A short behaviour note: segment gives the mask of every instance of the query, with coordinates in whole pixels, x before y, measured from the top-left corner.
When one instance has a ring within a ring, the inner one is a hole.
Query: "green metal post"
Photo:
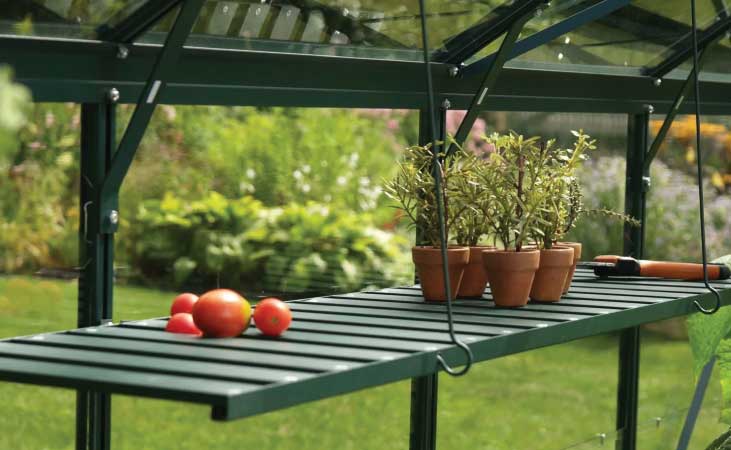
[[[648,139],[649,117],[652,108],[648,105],[642,113],[630,114],[628,120],[628,143],[626,172],[625,212],[641,221],[640,227],[624,226],[624,254],[639,258],[643,257],[644,234],[646,218],[645,212],[646,194],[649,187],[648,170],[645,165]],[[640,343],[640,327],[632,327],[621,331],[619,342],[619,360],[617,406],[617,428],[620,437],[616,447],[622,450],[636,450],[639,369]]]
[[[438,373],[412,379],[411,390],[410,444],[410,450],[435,450],[436,446],[437,415]],[[430,120],[428,110],[424,109],[419,112],[419,145],[426,145],[431,141],[429,124]],[[446,134],[446,124],[447,102],[443,102],[439,111],[439,118],[434,118],[435,134],[443,139]],[[416,232],[416,245],[424,244],[422,226],[417,223]]]
[[[78,285],[78,316],[77,323],[79,327],[99,325],[112,318],[114,242],[113,234],[101,234],[97,222],[91,219],[98,212],[102,184],[108,172],[115,143],[115,106],[103,103],[82,105],[81,121],[82,125],[81,152],[81,218],[79,238],[80,275]],[[77,394],[77,421],[76,450],[106,450],[110,448],[111,406],[111,399],[110,395],[81,390]]]
[[[645,159],[647,155],[648,141],[649,117],[651,108],[648,104],[644,113],[630,114],[628,122],[628,144],[626,164],[625,203],[625,213],[639,220],[641,225],[637,227],[626,224],[624,228],[624,254],[642,259],[644,250],[645,212],[646,194],[650,187],[649,174],[649,168],[645,164]]]

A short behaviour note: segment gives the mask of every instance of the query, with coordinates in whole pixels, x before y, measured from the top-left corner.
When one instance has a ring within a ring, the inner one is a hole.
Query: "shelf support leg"
[[[80,271],[78,286],[78,314],[77,323],[79,327],[96,326],[112,318],[113,288],[114,235],[101,233],[97,222],[88,219],[98,212],[101,187],[109,169],[115,142],[115,106],[107,103],[82,104],[81,172],[80,195],[79,259]],[[76,450],[106,450],[110,449],[111,395],[96,392],[79,390],[77,396]]]
[[[640,222],[640,227],[624,226],[624,254],[639,258],[643,258],[644,244],[644,234],[646,218],[645,212],[646,194],[649,187],[649,179],[645,161],[651,108],[647,107],[642,113],[630,114],[628,120],[628,139],[625,202],[625,213],[637,218]],[[632,327],[621,331],[619,342],[619,360],[617,402],[617,429],[619,433],[619,439],[616,446],[618,450],[636,450],[636,445],[640,343],[640,327]]]
[[[437,413],[438,373],[429,375],[412,379],[411,390],[411,401],[410,450],[436,450]]]

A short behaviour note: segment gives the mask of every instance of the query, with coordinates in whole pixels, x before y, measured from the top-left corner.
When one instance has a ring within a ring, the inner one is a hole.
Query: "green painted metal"
[[[528,37],[516,42],[508,58],[513,59],[593,21],[611,13],[629,4],[631,0],[604,0],[587,8],[560,22],[533,34]],[[484,73],[490,69],[498,53],[494,53],[483,58],[471,64],[464,69],[465,75],[471,75],[474,73]]]
[[[96,222],[90,219],[99,211],[101,186],[106,176],[115,146],[115,106],[106,104],[83,104],[81,110],[82,135],[81,140],[81,162],[80,205],[81,217],[79,229],[79,258],[80,272],[78,286],[78,326],[95,326],[112,317],[113,297],[114,236],[101,234]],[[107,394],[84,390],[77,392],[76,445],[77,450],[105,450],[110,447],[111,431],[111,397]]]
[[[638,404],[639,397],[638,388],[639,380],[640,328],[636,326],[621,331],[619,342],[619,363],[617,405],[617,419],[616,423],[619,439],[617,446],[617,450],[635,450],[637,438]]]
[[[655,137],[647,152],[644,162],[644,170],[649,172],[649,167],[656,156],[685,99],[691,95],[692,91],[694,75],[694,71],[691,71],[674,100],[673,106],[666,116],[661,127]],[[707,54],[704,50],[699,59],[699,64],[702,64],[703,56]]]
[[[182,5],[174,24],[147,80],[144,88],[136,103],[136,107],[112,160],[110,169],[102,184],[100,214],[96,219],[100,224],[100,228],[103,233],[114,233],[118,226],[118,200],[119,190],[131,164],[154,111],[159,101],[159,93],[165,89],[169,74],[173,72],[175,64],[182,51],[182,47],[196,20],[205,0],[186,0]]]
[[[692,57],[693,51],[692,38],[690,35],[673,46],[673,53],[657,65],[651,68],[646,70],[646,74],[654,78],[661,78],[672,70],[676,68]],[[698,49],[702,51],[712,45],[725,36],[731,26],[731,17],[724,17],[714,23],[704,30],[701,30],[698,34]]]
[[[435,61],[451,64],[461,64],[503,34],[508,32],[514,23],[527,15],[532,16],[537,8],[547,5],[547,0],[520,0],[496,7],[505,11],[496,15],[493,20],[485,20],[453,37],[446,42],[442,51],[434,55]]]
[[[97,36],[99,40],[121,43],[130,43],[134,41],[145,32],[151,28],[176,7],[180,5],[183,0],[162,0],[158,1],[149,1],[145,3],[135,11],[113,27],[106,25],[101,26],[97,30]]]
[[[444,305],[425,303],[420,299],[417,288],[378,290],[379,299],[354,292],[350,298],[324,297],[290,303],[293,309],[307,304],[315,308],[330,308],[329,303],[341,304],[349,300],[359,303],[338,312],[308,313],[295,309],[293,327],[281,339],[265,339],[252,329],[238,339],[199,339],[164,332],[165,319],[155,319],[9,339],[0,342],[0,378],[27,383],[85,389],[202,403],[212,406],[214,419],[230,420],[395,381],[429,376],[439,371],[434,356],[440,351],[452,365],[463,360],[463,355],[448,339],[436,342],[414,333],[412,326],[437,323],[417,317],[444,315]],[[588,292],[586,303],[615,303],[617,308],[575,306],[568,298],[552,305],[529,304],[526,310],[508,310],[516,323],[532,324],[526,327],[502,326],[503,317],[492,316],[497,310],[487,291],[483,300],[459,300],[454,307],[467,308],[486,322],[475,326],[483,330],[478,334],[462,335],[480,361],[612,331],[636,329],[639,324],[684,315],[694,311],[693,300],[707,301],[710,297],[701,283],[650,279],[601,280],[580,269],[574,282],[574,289]],[[435,387],[429,380],[421,379],[414,384],[417,393],[415,411],[419,413],[420,442],[432,442],[431,412],[418,405],[434,405],[430,399]],[[370,304],[366,308],[383,311],[370,317],[399,313],[402,318],[392,321],[370,320],[358,312],[362,303]],[[565,312],[536,310],[547,319],[537,324],[521,316],[525,311],[544,306],[561,309]],[[622,393],[622,420],[622,425],[631,422],[633,397]],[[625,373],[636,373],[636,353],[623,354]],[[724,304],[731,304],[731,282],[720,282]],[[637,336],[626,330],[622,352],[626,352]],[[632,377],[622,376],[626,386],[619,391],[632,393]],[[639,303],[634,299],[647,298],[642,291],[654,293],[651,302]],[[675,287],[691,291],[684,296],[672,295]],[[300,329],[301,324],[320,325],[306,330]],[[440,331],[432,334],[445,339],[446,333]],[[339,327],[340,322],[360,324]],[[497,335],[486,331],[491,329],[501,330]],[[619,296],[625,300],[607,300]]]
[[[508,59],[511,52],[526,22],[535,15],[535,10],[542,2],[534,4],[533,8],[526,8],[521,15],[516,15],[513,22],[509,24],[509,28],[505,35],[494,60],[489,70],[484,74],[479,87],[475,92],[465,115],[454,137],[454,142],[447,151],[447,154],[455,152],[459,146],[463,144],[472,128],[476,119],[483,108],[483,105],[489,94],[493,91],[505,63]]]
[[[641,113],[628,115],[628,145],[626,163],[625,203],[625,213],[639,220],[641,225],[638,227],[625,224],[624,229],[624,254],[638,258],[643,258],[644,237],[646,225],[646,194],[649,187],[649,167],[644,163],[647,155],[647,146],[649,127],[650,106],[647,105],[646,111]]]
[[[413,378],[411,382],[411,401],[410,424],[410,450],[436,450],[437,416],[438,394],[438,372],[420,377]]]
[[[418,109],[425,107],[423,74],[421,63],[232,50],[189,48],[184,50],[159,101],[166,104],[409,108]],[[530,63],[512,62],[504,69],[487,106],[492,110],[562,111],[624,113],[641,111],[644,104],[652,104],[657,112],[669,111],[673,97],[687,77],[686,73],[672,73],[665,77],[661,86],[654,87],[651,79],[635,69]],[[31,88],[36,101],[71,102],[99,102],[113,86],[120,90],[120,103],[137,103],[161,46],[131,45],[129,56],[124,60],[117,58],[117,45],[102,42],[26,39],[2,37],[0,41],[1,61],[13,65],[19,80]],[[449,98],[453,109],[467,109],[481,82],[481,76],[449,77],[449,65],[432,63],[437,99]],[[703,78],[704,114],[731,114],[731,75],[715,75]],[[691,108],[684,104],[680,112],[690,112]],[[293,68],[297,69],[298,77],[291,78]]]

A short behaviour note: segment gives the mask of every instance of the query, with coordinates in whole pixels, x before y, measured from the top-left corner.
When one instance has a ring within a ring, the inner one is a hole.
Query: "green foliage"
[[[404,269],[405,240],[376,228],[369,214],[354,214],[325,205],[309,202],[304,205],[293,204],[283,207],[268,207],[250,196],[230,200],[213,191],[201,200],[190,202],[167,193],[162,201],[152,200],[143,203],[131,228],[132,237],[131,262],[147,279],[165,279],[169,283],[223,284],[229,286],[257,286],[263,289],[291,293],[354,290],[365,286],[403,282],[408,275]]]
[[[385,182],[384,193],[396,203],[396,207],[404,213],[413,229],[421,223],[425,241],[436,247],[441,247],[441,233],[439,217],[440,205],[444,208],[446,237],[448,241],[452,239],[456,228],[456,224],[463,216],[470,206],[463,201],[463,185],[470,182],[475,158],[463,152],[457,152],[445,158],[444,153],[435,154],[432,149],[432,144],[425,146],[415,146],[408,148],[403,161],[398,164],[399,171],[393,179]],[[435,173],[441,175],[441,191],[437,194]]]

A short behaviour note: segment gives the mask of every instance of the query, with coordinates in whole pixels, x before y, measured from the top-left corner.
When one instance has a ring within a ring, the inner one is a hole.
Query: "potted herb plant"
[[[385,183],[384,193],[397,203],[396,207],[401,210],[414,228],[418,226],[422,233],[422,240],[428,245],[415,245],[412,249],[412,258],[418,272],[424,298],[428,301],[446,301],[444,282],[438,205],[439,195],[444,206],[446,236],[449,240],[457,219],[461,214],[460,209],[465,207],[463,203],[451,200],[459,195],[455,185],[465,179],[467,161],[460,151],[448,157],[441,154],[435,156],[430,145],[424,146],[416,146],[408,148],[403,162],[399,163],[398,172],[393,179]],[[448,271],[452,298],[456,297],[469,257],[469,248],[461,246],[449,246],[447,250]],[[441,171],[441,189],[439,193],[435,192],[434,170]]]
[[[526,139],[522,136],[512,131],[507,135],[494,134],[486,139],[495,149],[486,162],[478,167],[480,183],[485,188],[485,199],[481,204],[487,224],[496,241],[500,241],[502,249],[486,250],[482,252],[483,266],[490,280],[491,292],[496,305],[507,307],[517,307],[525,305],[528,301],[536,270],[539,266],[540,253],[536,248],[524,248],[525,241],[530,237],[538,215],[538,208],[542,205],[544,192],[538,188],[539,178],[535,176],[535,169],[533,163],[539,155],[541,150],[537,145],[538,138]]]
[[[540,145],[540,150],[533,165],[535,171],[533,175],[539,179],[538,188],[543,191],[542,197],[543,203],[539,209],[535,227],[531,231],[540,251],[540,262],[530,294],[531,299],[539,301],[558,301],[570,282],[569,275],[580,257],[581,243],[568,243],[564,245],[556,245],[559,240],[575,223],[581,208],[580,188],[575,176],[576,168],[587,158],[586,151],[596,149],[595,141],[582,132],[571,131],[576,138],[573,148],[557,148],[554,139]]]
[[[496,247],[482,244],[482,242],[490,232],[486,216],[487,212],[490,208],[489,204],[490,200],[481,181],[478,168],[484,163],[471,153],[465,152],[462,157],[462,177],[455,182],[455,189],[459,194],[452,199],[459,203],[458,214],[455,218],[454,229],[454,237],[458,245],[467,246],[470,250],[470,255],[457,296],[463,298],[481,298],[489,280],[482,261],[482,252]]]

